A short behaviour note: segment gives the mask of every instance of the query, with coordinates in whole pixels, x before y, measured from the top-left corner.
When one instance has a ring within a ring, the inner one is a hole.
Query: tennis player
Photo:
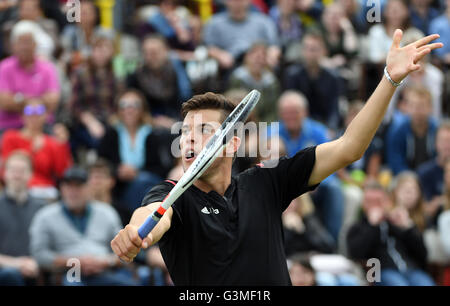
[[[234,177],[231,176],[233,153],[238,150],[241,139],[235,135],[225,148],[225,156],[217,158],[207,171],[175,201],[148,236],[142,241],[138,234],[138,228],[144,221],[160,204],[177,182],[168,180],[154,187],[145,197],[141,207],[135,211],[128,225],[118,233],[111,243],[113,251],[125,262],[131,262],[140,250],[158,242],[165,262],[175,285],[291,285],[284,251],[281,215],[293,199],[306,192],[312,190],[327,176],[361,158],[371,141],[384,115],[395,89],[408,74],[420,68],[419,61],[432,50],[442,47],[442,43],[431,43],[439,35],[431,35],[401,48],[402,30],[396,30],[393,37],[393,43],[388,54],[384,76],[364,107],[351,123],[342,137],[336,140],[302,150],[291,158],[281,157],[274,167],[269,163],[256,166]],[[220,95],[209,93],[195,96],[182,105],[183,124],[180,144],[183,168],[187,169],[221,123],[233,109],[233,105]]]

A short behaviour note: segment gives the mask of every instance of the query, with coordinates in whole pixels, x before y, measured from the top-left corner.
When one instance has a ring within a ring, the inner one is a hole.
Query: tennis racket
[[[166,211],[180,196],[188,188],[202,175],[220,154],[234,132],[236,125],[240,122],[244,123],[251,112],[258,102],[261,94],[256,90],[252,90],[235,108],[222,124],[220,128],[215,133],[202,150],[193,163],[187,170],[163,201],[159,207],[152,213],[140,227],[137,231],[142,240],[149,234],[159,221]]]

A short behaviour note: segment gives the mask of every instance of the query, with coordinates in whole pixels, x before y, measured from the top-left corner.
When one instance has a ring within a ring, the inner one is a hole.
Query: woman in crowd
[[[141,93],[135,90],[127,90],[118,97],[118,111],[116,121],[101,140],[98,150],[99,156],[108,160],[113,167],[118,184],[116,189],[122,205],[131,213],[138,207],[147,190],[164,178],[173,165],[171,149],[172,137],[169,131],[153,127],[144,97]]]
[[[72,128],[72,148],[75,152],[79,146],[84,146],[90,149],[97,148],[100,140],[104,135],[107,128],[109,119],[115,112],[114,98],[120,90],[120,86],[113,73],[112,62],[115,50],[114,49],[113,41],[104,37],[97,37],[93,45],[92,53],[87,63],[79,67],[73,74],[71,78],[72,86],[72,96],[69,107],[70,114],[75,118]]]
[[[260,121],[269,123],[277,120],[277,101],[280,91],[280,85],[274,73],[268,68],[267,61],[267,46],[263,43],[256,43],[247,51],[244,57],[244,64],[235,69],[230,78],[229,88],[240,88],[248,90],[256,89],[261,92],[261,97],[256,109],[257,116]]]
[[[24,109],[23,114],[24,127],[20,130],[11,129],[4,133],[1,146],[1,156],[4,161],[10,153],[18,149],[23,150],[30,154],[33,165],[33,175],[29,183],[31,194],[37,197],[45,199],[49,201],[57,199],[58,193],[56,186],[57,180],[62,176],[64,172],[72,163],[72,159],[70,149],[68,142],[68,133],[66,128],[60,124],[54,124],[53,129],[54,137],[44,133],[44,128],[48,112],[45,105],[38,99],[31,99]]]

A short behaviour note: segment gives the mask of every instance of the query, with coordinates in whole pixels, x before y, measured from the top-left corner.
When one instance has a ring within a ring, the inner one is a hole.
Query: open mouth
[[[189,162],[194,160],[197,155],[194,150],[188,150],[185,154],[184,156],[185,160]]]

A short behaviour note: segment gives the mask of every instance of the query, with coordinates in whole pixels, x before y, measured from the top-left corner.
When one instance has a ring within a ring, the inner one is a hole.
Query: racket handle
[[[138,232],[139,235],[141,239],[144,239],[153,229],[159,221],[159,219],[157,219],[157,217],[152,214],[147,218],[143,224],[139,227]]]

